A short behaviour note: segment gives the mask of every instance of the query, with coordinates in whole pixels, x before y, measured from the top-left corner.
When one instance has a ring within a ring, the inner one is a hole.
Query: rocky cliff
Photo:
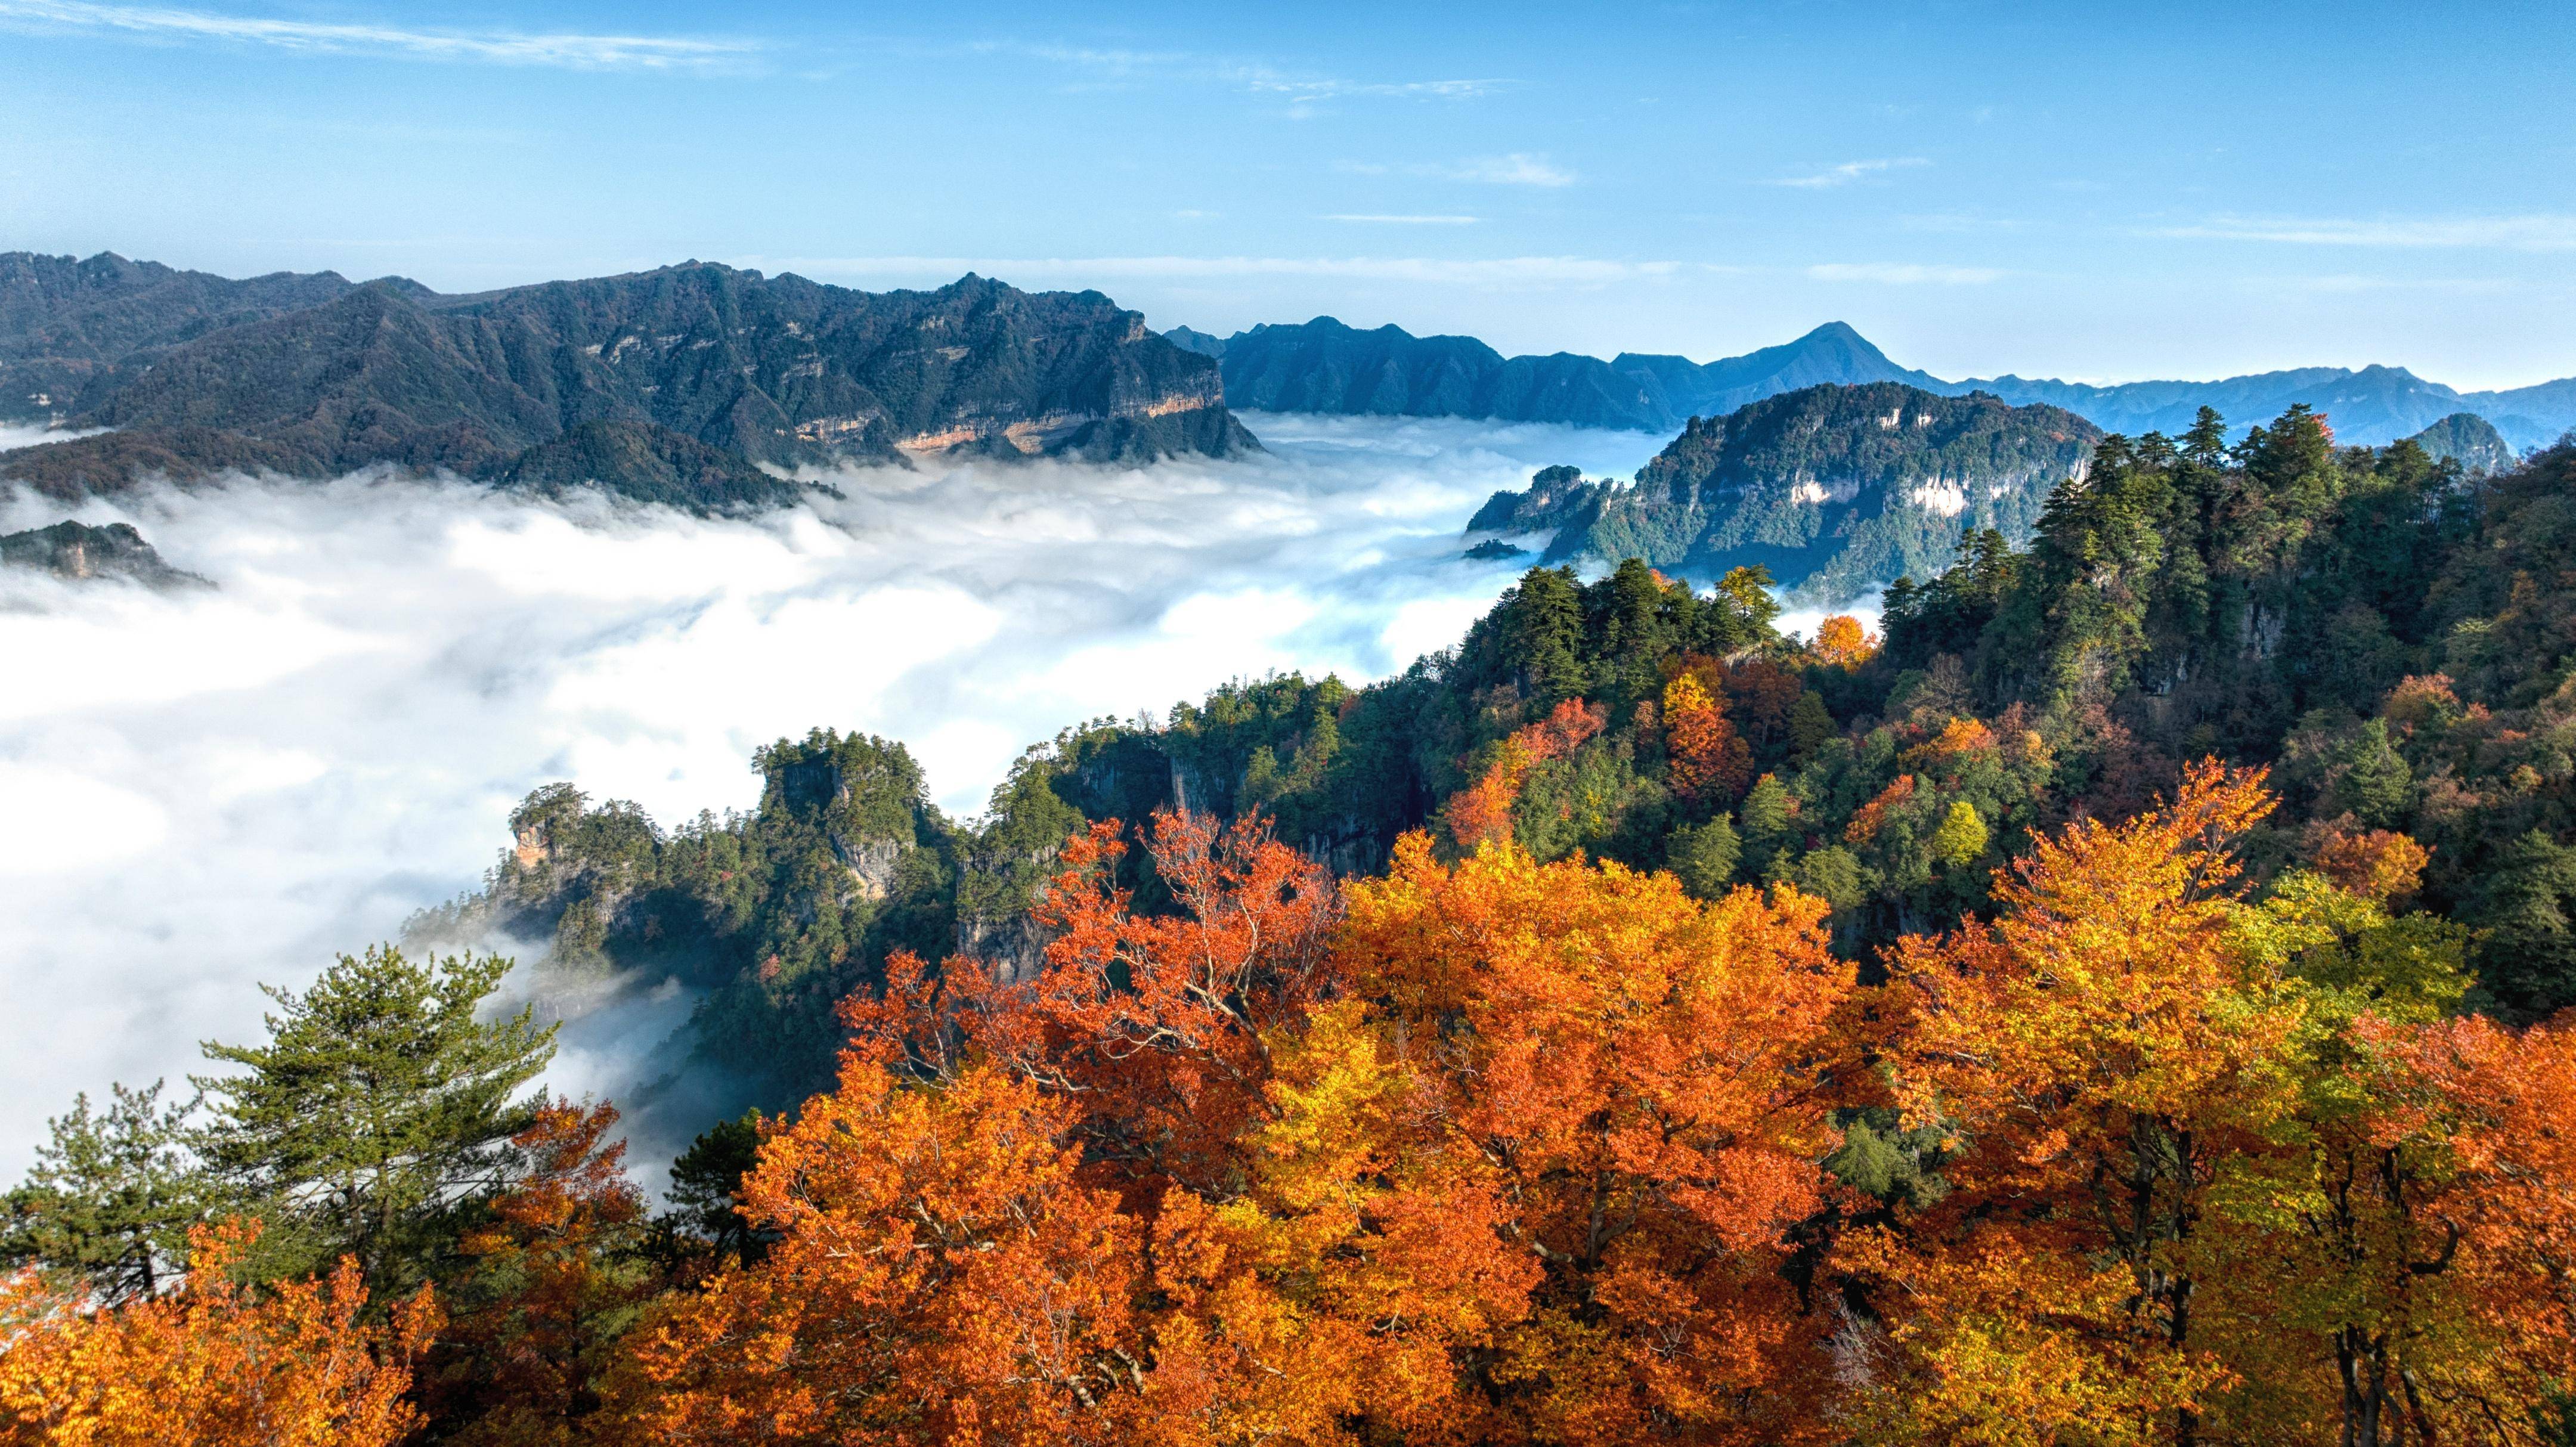
[[[206,586],[206,579],[169,566],[132,525],[123,523],[94,526],[68,520],[49,527],[0,535],[0,569],[37,569],[67,580],[120,579],[153,587]]]

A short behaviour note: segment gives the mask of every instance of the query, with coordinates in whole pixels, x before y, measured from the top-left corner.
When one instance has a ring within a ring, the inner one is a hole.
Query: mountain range
[[[2576,377],[2503,391],[2461,392],[2395,367],[2301,368],[2203,382],[2151,381],[2104,385],[2005,376],[1951,381],[1898,365],[1847,323],[1830,322],[1789,343],[1702,364],[1671,355],[1624,353],[1607,360],[1571,353],[1510,357],[1469,336],[1416,336],[1389,324],[1366,332],[1323,316],[1301,325],[1261,325],[1222,339],[1182,327],[1166,334],[1178,344],[1218,360],[1231,405],[1247,409],[1367,415],[1451,416],[1672,432],[1693,416],[1717,415],[1763,398],[1822,383],[1897,382],[1950,397],[1982,391],[2014,405],[2044,404],[2068,411],[2111,433],[2181,432],[2207,404],[2239,428],[2302,403],[2329,416],[2340,439],[2351,443],[2386,444],[2461,412],[2482,416],[2518,451],[2547,445],[2576,424]]]
[[[1061,456],[1120,463],[1259,448],[1226,407],[1217,365],[1148,331],[1141,317],[1098,293],[1027,293],[973,274],[937,291],[875,294],[697,261],[640,273],[449,297],[398,277],[357,284],[330,273],[232,280],[104,255],[88,258],[0,254],[0,418],[106,431],[11,453],[0,474],[58,496],[119,489],[156,474],[182,482],[236,469],[318,477],[379,464],[545,490],[596,482],[640,497],[713,512],[766,506],[797,495],[796,468],[900,463],[930,455]]]

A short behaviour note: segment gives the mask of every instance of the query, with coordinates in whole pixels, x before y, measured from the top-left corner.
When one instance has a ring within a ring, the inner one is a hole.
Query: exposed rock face
[[[1012,985],[1034,980],[1044,971],[1045,949],[1051,938],[1051,932],[1024,908],[991,916],[959,914],[955,941],[960,956],[982,962],[995,984]]]
[[[548,488],[595,482],[641,497],[715,512],[771,504],[794,491],[760,469],[901,461],[961,450],[996,457],[1062,455],[1123,464],[1182,454],[1227,455],[1259,447],[1227,409],[1217,364],[1162,339],[1099,292],[1028,294],[975,275],[935,292],[869,293],[695,262],[645,273],[447,298],[395,279],[353,287],[336,277],[129,287],[119,318],[168,304],[160,331],[133,321],[79,333],[89,350],[106,354],[137,336],[161,350],[92,359],[71,421],[117,432],[25,450],[0,463],[0,472],[58,495],[123,487],[156,473],[182,482],[236,468],[316,477],[377,464]],[[31,286],[7,318],[21,349],[62,348],[84,292]],[[49,277],[71,262],[18,256],[0,262]]]
[[[210,586],[205,578],[170,567],[131,524],[121,523],[93,526],[67,520],[43,529],[0,535],[0,567],[40,569],[69,580],[120,579],[155,587]]]
[[[1776,579],[1823,603],[1841,601],[1900,575],[1927,576],[1950,563],[1966,529],[1994,527],[2015,538],[2026,535],[2052,487],[2085,468],[2101,430],[2068,412],[2046,407],[2013,408],[1990,396],[1944,397],[1896,383],[1854,387],[1821,386],[1756,402],[1722,418],[1696,418],[1626,487],[1603,491],[1569,519],[1548,549],[1548,560],[1642,558],[1658,568],[1708,579],[1745,563],[1767,566]]]
[[[2457,460],[2469,474],[2480,475],[2510,470],[2519,460],[2519,455],[2493,424],[2476,414],[2464,412],[2449,415],[2410,438],[2435,457]]]
[[[872,901],[882,900],[890,893],[902,851],[910,842],[886,837],[863,837],[852,839],[836,833],[829,837],[832,849],[851,879],[852,898]]]

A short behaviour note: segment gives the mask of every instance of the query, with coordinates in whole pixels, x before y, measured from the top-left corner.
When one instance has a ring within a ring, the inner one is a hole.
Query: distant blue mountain
[[[1831,322],[1785,344],[1701,364],[1672,355],[1623,353],[1607,361],[1573,353],[1508,358],[1472,336],[1415,336],[1392,324],[1366,331],[1321,316],[1304,324],[1266,324],[1223,339],[1182,327],[1164,334],[1179,346],[1219,360],[1228,406],[1247,409],[1357,415],[1448,416],[1674,432],[1693,416],[1719,416],[1758,400],[1820,384],[1897,382],[1950,397],[1983,391],[2015,405],[2045,404],[2068,410],[2111,432],[2182,431],[2205,404],[2240,428],[2273,418],[2297,402],[2326,413],[2345,442],[2380,444],[2413,435],[2457,412],[2482,416],[2517,450],[2545,446],[2576,425],[2576,377],[2511,390],[2464,393],[2393,367],[2295,369],[2209,381],[2148,381],[2107,386],[2011,376],[1950,382],[1897,364],[1847,323]]]

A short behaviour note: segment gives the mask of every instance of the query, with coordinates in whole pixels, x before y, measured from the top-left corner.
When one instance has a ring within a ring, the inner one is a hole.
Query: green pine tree
[[[2343,771],[2334,788],[2338,798],[2366,827],[2398,829],[2411,811],[2414,791],[2411,767],[2394,746],[2383,719],[2370,719],[2342,752]]]
[[[697,1250],[712,1249],[718,1257],[746,1263],[757,1261],[765,1252],[766,1242],[739,1210],[741,1183],[757,1164],[762,1116],[756,1108],[733,1120],[722,1121],[699,1135],[671,1166],[667,1196],[671,1208],[657,1223],[676,1237],[697,1243]]]
[[[104,1302],[154,1294],[186,1265],[187,1228],[210,1215],[220,1193],[186,1148],[193,1103],[162,1105],[163,1081],[137,1091],[118,1084],[105,1111],[95,1111],[86,1093],[75,1097],[71,1112],[48,1122],[52,1140],[36,1148],[37,1161],[24,1182],[5,1196],[5,1221],[0,1221],[0,1261],[14,1267],[31,1265],[83,1279]]]
[[[1688,893],[1704,902],[1715,901],[1730,889],[1742,846],[1730,819],[1722,814],[1703,825],[1678,830],[1672,835],[1670,865]]]
[[[1532,695],[1547,705],[1582,694],[1587,686],[1587,670],[1582,657],[1584,626],[1578,586],[1571,570],[1535,568],[1525,575],[1505,604],[1509,617],[1507,639],[1512,659]]]
[[[218,1115],[201,1140],[204,1158],[269,1222],[265,1267],[283,1273],[316,1270],[344,1253],[354,1258],[380,1302],[431,1273],[471,1206],[507,1182],[515,1155],[509,1140],[533,1118],[519,1093],[551,1060],[556,1026],[537,1027],[528,1008],[486,1024],[475,1016],[512,964],[497,954],[414,961],[383,945],[356,957],[343,955],[304,993],[264,986],[279,1008],[266,1017],[270,1039],[261,1045],[203,1044],[205,1057],[241,1071],[195,1078]]]

